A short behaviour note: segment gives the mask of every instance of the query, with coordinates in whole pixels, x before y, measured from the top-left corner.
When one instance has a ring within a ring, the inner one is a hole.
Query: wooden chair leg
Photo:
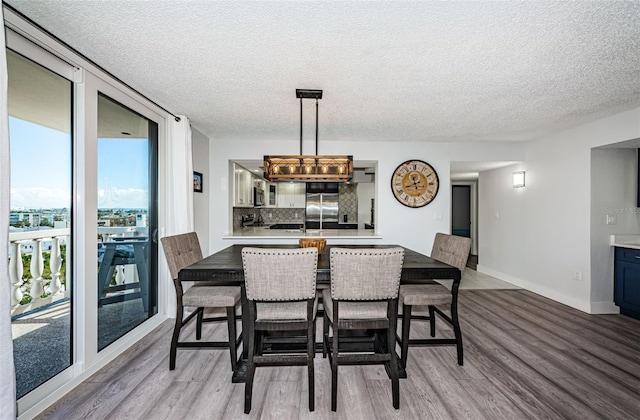
[[[334,302],[333,313],[334,318],[334,322],[332,325],[333,329],[332,352],[331,362],[332,372],[331,410],[334,412],[337,411],[337,397],[338,375],[338,356],[339,342],[338,313],[337,302]]]
[[[436,319],[435,314],[435,310],[434,306],[429,305],[431,306],[428,306],[429,315],[430,327],[430,333],[431,337],[435,337],[436,333],[436,324],[435,326]]]
[[[456,341],[457,355],[457,359],[458,365],[463,366],[463,348],[462,337],[458,315],[457,306],[454,302],[451,306],[451,317]]]
[[[244,413],[249,414],[251,410],[252,398],[252,392],[255,369],[254,359],[255,349],[256,333],[254,327],[253,321],[250,321],[249,333],[248,354],[248,365],[245,382],[245,400]]]
[[[412,306],[410,305],[403,305],[402,330],[401,351],[401,362],[404,368],[406,369],[408,354],[409,341]]]
[[[315,322],[310,320],[307,332],[307,354],[308,376],[309,398],[309,411],[314,411],[315,405],[314,367],[315,347]]]
[[[226,308],[227,318],[229,345],[231,364],[232,371],[235,370],[235,366],[237,361],[236,336],[235,306]]]
[[[397,361],[395,347],[395,342],[394,338],[396,337],[395,326],[391,322],[387,331],[387,336],[388,350],[390,354],[391,359],[390,364],[392,387],[392,395],[393,405],[395,409],[399,409],[399,377]]]
[[[200,340],[202,337],[202,327],[204,316],[204,307],[200,307],[196,309],[197,314],[196,329],[196,340]]]
[[[174,370],[176,365],[177,346],[182,326],[183,318],[183,306],[179,303],[177,308],[177,312],[170,348],[170,370]]]
[[[328,350],[329,328],[329,321],[327,313],[326,314],[326,310],[323,315],[323,358],[327,357]]]

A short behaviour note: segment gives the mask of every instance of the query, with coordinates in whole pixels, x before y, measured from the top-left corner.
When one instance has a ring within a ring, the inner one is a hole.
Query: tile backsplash
[[[343,183],[339,185],[339,222],[344,224],[344,216],[347,215],[348,223],[358,223],[358,207],[357,184],[345,184]]]
[[[233,227],[236,229],[241,227],[241,216],[245,215],[254,214],[256,221],[261,214],[264,224],[286,223],[304,223],[305,212],[305,208],[267,208],[263,207],[257,208],[233,208]]]

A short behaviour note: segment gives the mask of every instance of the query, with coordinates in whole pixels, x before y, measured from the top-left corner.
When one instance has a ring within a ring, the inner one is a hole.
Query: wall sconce
[[[513,188],[518,188],[525,187],[525,171],[515,171],[517,172],[513,172]]]

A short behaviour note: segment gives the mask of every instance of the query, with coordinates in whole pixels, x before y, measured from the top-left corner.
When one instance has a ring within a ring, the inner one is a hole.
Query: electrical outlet
[[[575,271],[574,274],[574,280],[579,281],[583,280],[582,279],[582,273],[579,271]]]
[[[606,225],[614,225],[617,223],[617,219],[615,214],[607,214],[606,217]]]

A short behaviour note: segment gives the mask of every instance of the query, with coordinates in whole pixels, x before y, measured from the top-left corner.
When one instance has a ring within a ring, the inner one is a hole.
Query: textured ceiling
[[[553,1],[501,2],[327,2],[105,1],[5,0],[9,4],[136,89],[174,113],[187,115],[195,127],[210,137],[228,140],[299,138],[299,103],[295,96],[295,88],[324,89],[324,96],[320,103],[320,139],[347,140],[472,141],[523,141],[640,105],[640,2],[563,2]],[[305,100],[305,129],[313,126],[313,101]]]

